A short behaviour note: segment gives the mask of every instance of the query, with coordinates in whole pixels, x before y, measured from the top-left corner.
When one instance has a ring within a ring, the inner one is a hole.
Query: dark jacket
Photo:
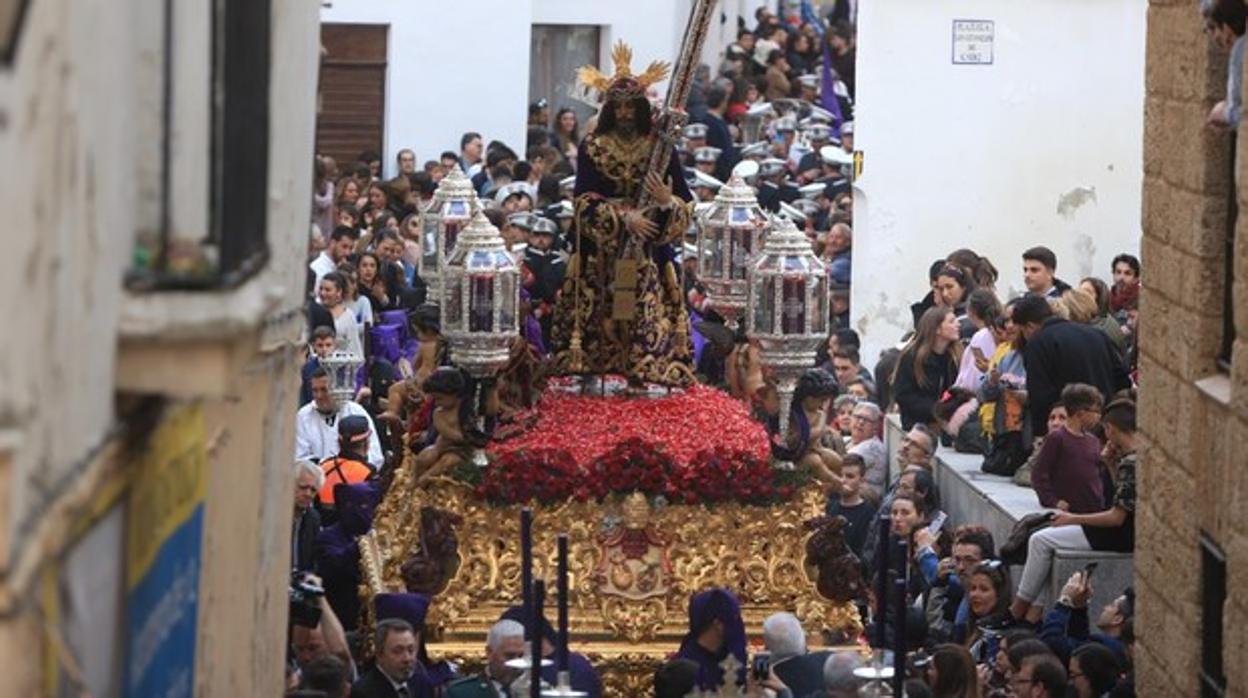
[[[1072,383],[1084,383],[1099,388],[1107,401],[1117,392],[1132,386],[1124,361],[1106,334],[1094,327],[1054,317],[1047,319],[1040,330],[1027,340],[1024,350],[1024,365],[1026,373],[1029,409],[1034,433],[1043,435],[1047,430],[1047,421],[1050,409],[1059,401],[1062,388]]]
[[[375,665],[366,672],[352,685],[350,695],[354,698],[434,698],[434,691],[424,682],[418,680],[408,681],[407,690],[402,692],[396,691],[390,681]]]
[[[1125,665],[1126,655],[1124,646],[1120,640],[1103,634],[1091,632],[1087,607],[1074,608],[1059,602],[1054,605],[1044,618],[1039,636],[1065,665],[1075,649],[1089,642],[1098,642],[1114,652],[1119,661]]]
[[[300,518],[292,523],[294,539],[293,555],[291,563],[292,569],[299,571],[312,571],[315,567],[315,557],[314,553],[316,540],[321,530],[320,516],[315,507],[309,507]]]
[[[934,420],[932,409],[947,389],[953,385],[957,378],[958,368],[953,356],[953,346],[943,354],[930,354],[924,361],[925,383],[919,382],[915,373],[912,349],[908,349],[899,357],[895,377],[892,388],[894,398],[899,408],[903,429],[910,430],[915,423],[929,424]]]
[[[776,675],[790,690],[795,698],[803,698],[815,693],[824,687],[823,676],[823,666],[831,652],[827,651],[820,651],[793,657],[776,663],[772,665]]]

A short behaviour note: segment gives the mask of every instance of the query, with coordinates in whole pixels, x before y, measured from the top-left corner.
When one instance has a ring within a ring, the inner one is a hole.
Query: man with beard
[[[619,43],[613,53],[617,74],[611,78],[589,66],[580,71],[581,81],[605,96],[596,131],[585,138],[579,150],[575,192],[574,247],[566,281],[556,309],[553,336],[561,373],[623,374],[635,386],[648,382],[682,386],[693,383],[691,339],[675,261],[675,248],[691,224],[692,199],[675,153],[664,175],[647,171],[653,147],[663,147],[652,128],[651,110],[645,91],[668,74],[666,64],[654,63],[640,75],[634,77],[629,66],[631,50]],[[638,205],[644,194],[655,203],[642,208]]]

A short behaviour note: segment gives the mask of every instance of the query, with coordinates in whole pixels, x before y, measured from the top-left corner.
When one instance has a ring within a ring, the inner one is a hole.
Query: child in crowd
[[[310,343],[310,353],[301,370],[300,404],[305,405],[312,400],[310,379],[312,375],[320,365],[320,360],[329,355],[336,348],[336,334],[333,327],[325,325],[320,325],[313,330]]]
[[[1047,436],[1033,467],[1031,479],[1041,505],[1078,514],[1100,511],[1104,508],[1103,487],[1100,472],[1101,442],[1089,431],[1099,423],[1104,399],[1097,388],[1089,385],[1077,383],[1065,386],[1061,394],[1061,402],[1065,406],[1068,416],[1066,424]]]
[[[847,522],[844,532],[846,543],[855,554],[861,557],[867,534],[875,518],[876,508],[862,496],[862,490],[866,465],[865,461],[861,455],[850,453],[843,457],[841,467],[841,483],[839,489],[829,488],[828,516],[843,516]]]
[[[1014,484],[1023,487],[1032,487],[1031,474],[1035,463],[1041,452],[1044,441],[1047,436],[1066,424],[1068,416],[1065,406],[1059,402],[1051,408],[1046,425],[1047,430],[1045,435],[1037,436],[1028,460],[1016,472],[1013,478]]]

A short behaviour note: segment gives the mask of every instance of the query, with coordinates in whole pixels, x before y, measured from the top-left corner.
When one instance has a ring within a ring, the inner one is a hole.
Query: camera
[[[765,680],[770,676],[770,653],[759,653],[754,656],[751,666],[752,673],[755,679],[760,681]]]
[[[294,572],[289,590],[289,614],[292,624],[303,627],[314,628],[319,625],[321,617],[320,599],[324,594],[324,589],[310,580],[307,572]]]

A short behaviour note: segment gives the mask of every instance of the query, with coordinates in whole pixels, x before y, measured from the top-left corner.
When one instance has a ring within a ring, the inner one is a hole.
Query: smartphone
[[[975,358],[980,361],[984,361],[987,360],[985,355],[983,351],[978,347],[972,345],[971,351]]]
[[[937,514],[929,524],[928,527],[929,532],[934,536],[938,535],[943,527],[947,519],[947,514],[942,511],[937,513]]]
[[[759,653],[754,656],[752,663],[752,670],[754,678],[759,681],[766,680],[770,674],[770,657],[769,653]]]
[[[1084,568],[1083,572],[1085,581],[1089,579],[1098,566],[1099,562],[1094,561],[1087,564]]]

